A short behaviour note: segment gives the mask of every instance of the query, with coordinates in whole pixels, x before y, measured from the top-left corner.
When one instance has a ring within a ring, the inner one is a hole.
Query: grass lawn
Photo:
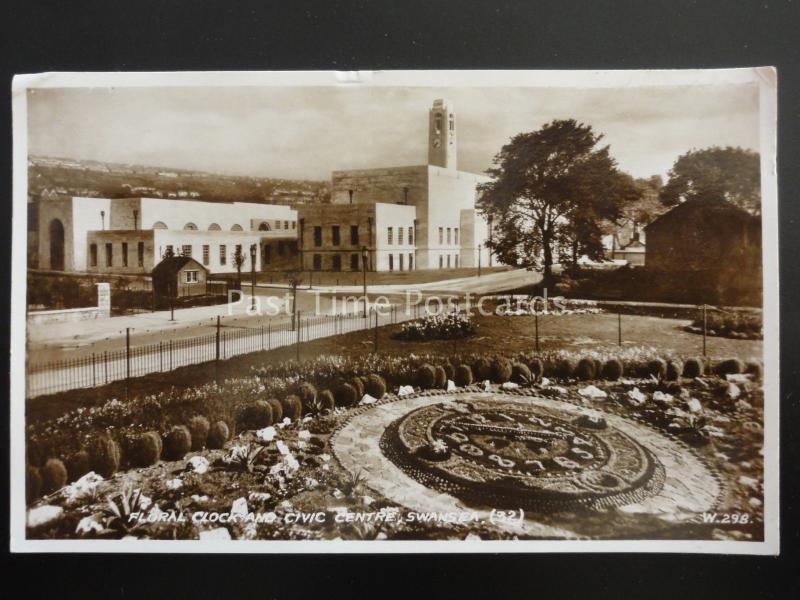
[[[477,335],[457,341],[404,341],[392,339],[392,334],[399,330],[400,324],[381,327],[377,330],[378,352],[386,355],[435,354],[446,356],[458,353],[510,354],[534,351],[534,317],[476,316]],[[132,379],[128,394],[133,395],[154,393],[172,387],[192,387],[211,380],[247,376],[253,368],[266,363],[295,360],[297,348],[292,346],[239,356],[221,362],[217,369],[212,362],[184,367],[165,373],[157,373]],[[539,318],[540,348],[543,352],[563,349],[575,351],[612,350],[618,347],[617,315],[611,314],[546,315]],[[702,336],[684,331],[681,327],[689,321],[645,316],[622,315],[623,347],[654,347],[663,355],[693,356],[702,354]],[[102,403],[111,398],[125,399],[126,395],[124,381],[117,381],[105,386],[38,397],[28,401],[26,409],[28,422],[55,417],[74,408]],[[375,331],[356,332],[300,343],[300,359],[310,359],[320,355],[363,355],[373,351]],[[714,359],[737,357],[743,360],[762,360],[762,341],[708,337],[707,352]]]

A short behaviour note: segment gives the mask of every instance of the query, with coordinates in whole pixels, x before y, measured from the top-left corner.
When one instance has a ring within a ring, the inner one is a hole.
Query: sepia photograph
[[[765,68],[656,71],[465,71],[62,73],[16,76],[13,88],[14,155],[11,356],[11,546],[22,552],[624,552],[778,553],[778,212],[775,168],[777,73]]]

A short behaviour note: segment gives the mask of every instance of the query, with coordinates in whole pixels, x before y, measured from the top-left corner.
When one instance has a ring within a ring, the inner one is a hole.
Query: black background
[[[777,66],[779,83],[779,188],[781,223],[781,520],[781,558],[686,555],[610,555],[234,556],[5,556],[3,589],[10,595],[59,598],[94,594],[133,597],[143,596],[285,598],[302,592],[317,597],[479,597],[672,598],[798,598],[798,442],[800,423],[796,398],[798,320],[797,310],[798,202],[798,73],[800,14],[799,2],[769,0],[760,2],[661,1],[445,2],[265,2],[181,0],[137,1],[28,0],[4,3],[3,65],[2,158],[0,239],[11,240],[11,130],[10,89],[12,74],[51,71],[461,69],[601,69]],[[7,325],[11,241],[0,244],[0,267],[5,287],[0,310]],[[8,495],[2,491],[2,539],[7,543]],[[7,390],[7,369],[1,369],[0,390]],[[7,356],[8,337],[4,332],[0,355]],[[0,408],[5,425],[7,406]]]

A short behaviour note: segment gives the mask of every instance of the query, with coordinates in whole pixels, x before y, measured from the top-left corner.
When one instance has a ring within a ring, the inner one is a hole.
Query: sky
[[[758,150],[758,86],[721,84],[686,87],[573,88],[425,87],[204,87],[29,89],[29,153],[35,155],[191,169],[235,175],[325,180],[332,170],[426,164],[428,112],[435,98],[447,98],[454,106],[457,120],[458,168],[480,174],[490,167],[494,155],[514,134],[536,130],[553,119],[573,118],[601,132],[620,168],[636,177],[665,176],[677,157],[691,149],[729,145]]]

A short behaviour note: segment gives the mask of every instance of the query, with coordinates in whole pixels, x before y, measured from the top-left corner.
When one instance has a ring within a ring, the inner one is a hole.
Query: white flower
[[[296,442],[296,447],[299,449],[303,449],[307,447],[308,446],[307,442],[300,440]]]
[[[78,524],[75,532],[79,534],[88,534],[94,532],[101,532],[104,530],[104,526],[96,518],[94,514],[81,519]]]
[[[372,504],[374,502],[374,498],[371,497],[367,495],[366,495],[362,497],[362,501],[364,505],[368,506]]]
[[[188,463],[194,472],[198,474],[203,474],[207,472],[209,468],[209,463],[208,459],[202,456],[194,456],[189,459]]]
[[[240,518],[246,517],[248,515],[249,511],[246,499],[244,497],[240,497],[233,502],[230,511],[231,516],[236,516]]]
[[[277,436],[277,431],[274,427],[271,426],[258,430],[255,433],[258,438],[264,441],[269,442],[273,440]]]
[[[69,505],[74,504],[86,499],[94,496],[98,484],[103,481],[103,477],[92,471],[87,473],[77,480],[64,488],[61,493]]]
[[[298,434],[298,438],[302,440],[307,440],[311,438],[311,434],[310,431],[306,430],[301,430]]]
[[[375,403],[377,399],[368,394],[365,394],[361,400],[359,404],[364,405]]]
[[[647,396],[638,389],[636,386],[633,390],[629,390],[626,394],[631,404],[638,406],[646,402]]]
[[[325,453],[321,454],[320,453],[319,457],[323,462],[327,462],[331,460],[331,456],[329,454]]]
[[[267,500],[271,498],[271,494],[266,492],[259,492],[251,491],[248,496],[248,499],[252,502],[262,502]]]
[[[505,382],[499,387],[504,390],[512,390],[516,389],[520,387],[517,383],[512,382],[508,381],[510,382]]]
[[[166,481],[165,485],[167,489],[171,490],[175,490],[179,489],[183,486],[183,482],[180,478],[176,478]]]
[[[280,454],[285,456],[289,454],[289,449],[287,445],[282,441],[278,440],[276,444],[276,446]]]
[[[607,397],[607,393],[593,385],[590,385],[577,391],[582,396],[589,398],[596,399],[602,399]]]
[[[344,497],[344,494],[337,488],[332,491],[332,494],[335,498],[340,499]]]
[[[413,387],[409,385],[404,385],[406,386],[400,386],[398,393],[398,396],[403,396],[407,395],[412,394],[414,393],[414,389]]]

